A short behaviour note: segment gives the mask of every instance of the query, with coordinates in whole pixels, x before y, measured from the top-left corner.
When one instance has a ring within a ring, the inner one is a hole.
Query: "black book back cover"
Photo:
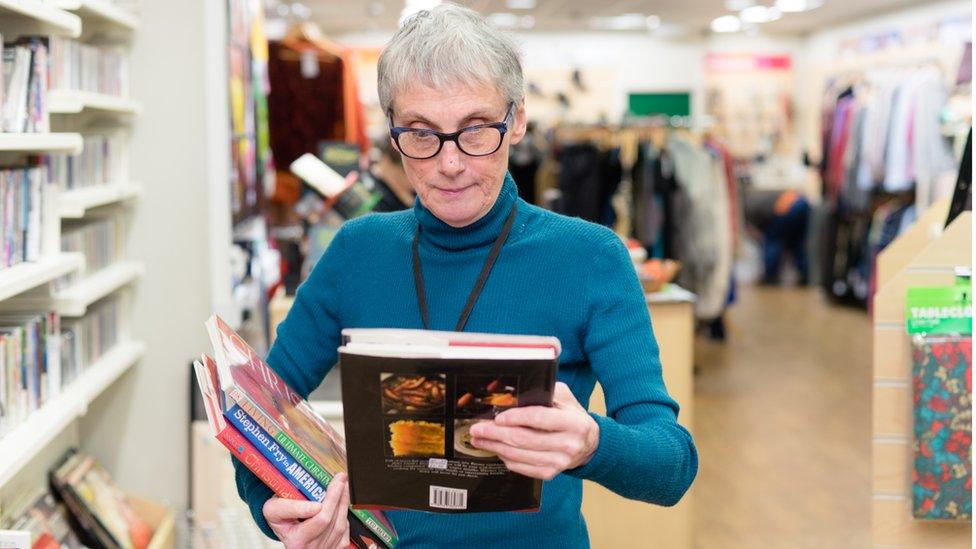
[[[466,359],[379,357],[342,352],[339,357],[342,370],[342,389],[351,503],[356,508],[389,508],[451,513],[511,511],[536,511],[541,505],[542,481],[509,471],[497,456],[471,446],[468,431],[476,421],[490,420],[499,413],[516,406],[551,405],[557,364],[556,359]]]

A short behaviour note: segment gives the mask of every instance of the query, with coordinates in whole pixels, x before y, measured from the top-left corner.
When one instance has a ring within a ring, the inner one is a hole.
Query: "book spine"
[[[281,448],[267,432],[248,414],[238,405],[234,405],[224,413],[228,421],[256,447],[292,484],[296,488],[309,500],[321,502],[325,494],[325,488],[291,456]]]
[[[261,480],[278,496],[283,498],[305,500],[305,496],[289,482],[287,478],[262,454],[258,451],[252,443],[233,426],[227,425],[216,437],[233,455]]]
[[[235,387],[228,392],[228,396],[236,403],[234,408],[239,408],[257,424],[263,431],[271,436],[297,464],[305,472],[323,486],[327,486],[333,477],[313,459],[289,436],[270,421],[240,390]],[[394,547],[396,536],[387,527],[368,510],[358,509],[350,509],[351,512],[389,547]]]

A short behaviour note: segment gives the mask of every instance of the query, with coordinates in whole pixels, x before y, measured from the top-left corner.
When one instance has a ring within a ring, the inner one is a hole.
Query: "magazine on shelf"
[[[214,350],[217,378],[221,394],[219,409],[227,423],[234,427],[308,499],[321,502],[328,484],[335,475],[346,470],[345,441],[310,405],[284,382],[222,319],[215,315],[207,321],[207,327]],[[355,509],[351,513],[382,543],[389,547],[395,547],[397,537],[393,527],[382,513]]]
[[[350,496],[353,507],[368,509],[405,509],[450,513],[513,511],[536,511],[541,507],[542,481],[509,471],[497,455],[471,445],[470,427],[479,421],[490,420],[503,411],[519,406],[551,406],[560,346],[558,339],[551,337],[381,329],[345,329],[339,353],[342,372],[342,393],[350,477]]]

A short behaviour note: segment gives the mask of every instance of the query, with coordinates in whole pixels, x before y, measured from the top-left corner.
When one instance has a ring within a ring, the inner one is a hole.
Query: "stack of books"
[[[61,341],[62,371],[68,384],[116,345],[119,339],[119,314],[120,310],[119,297],[108,296],[89,306],[85,316],[75,319],[62,319]]]
[[[121,255],[116,221],[115,217],[105,217],[64,223],[62,227],[61,248],[62,252],[79,252],[84,254],[86,266],[56,280],[55,289],[61,290],[93,274],[115,262]]]
[[[64,504],[58,503],[52,494],[42,489],[25,494],[15,501],[8,509],[4,509],[4,519],[0,524],[4,530],[26,532],[30,548],[62,548],[79,549],[83,546],[71,528],[69,522],[70,515]],[[3,543],[0,538],[0,547],[6,547]]]
[[[43,210],[43,189],[46,182],[46,167],[33,167],[31,168],[20,168],[0,169],[0,227],[0,269],[18,264],[22,262],[39,260],[41,253],[41,234],[44,221]]]
[[[109,474],[89,455],[71,451],[60,465],[50,472],[51,485],[57,496],[67,507],[76,534],[84,546],[91,547],[145,549],[149,545],[154,533],[153,529],[138,513],[127,495],[118,488]]]
[[[49,161],[50,181],[55,184],[63,191],[119,182],[119,176],[117,168],[123,153],[121,136],[107,135],[84,134],[83,139],[83,151],[76,155],[61,155],[51,156]]]
[[[128,60],[123,50],[115,47],[88,45],[71,39],[60,37],[50,37],[50,88],[58,90],[73,90],[100,93],[115,96],[124,97],[128,96]]]
[[[48,49],[43,38],[24,38],[13,43],[4,44],[2,54],[3,66],[0,75],[0,126],[3,132],[14,133],[50,132],[49,115],[47,105],[48,77]]]
[[[62,366],[60,360],[60,318],[56,313],[0,316],[0,437],[23,423],[29,414],[60,393],[63,386]]]
[[[209,421],[215,436],[233,455],[267,485],[278,497],[322,501],[329,483],[336,474],[347,471],[344,439],[298,395],[235,333],[219,317],[213,316],[207,324],[216,359],[204,355],[194,365]],[[356,509],[349,509],[350,545],[364,549],[396,546],[397,538],[394,528],[381,512]]]

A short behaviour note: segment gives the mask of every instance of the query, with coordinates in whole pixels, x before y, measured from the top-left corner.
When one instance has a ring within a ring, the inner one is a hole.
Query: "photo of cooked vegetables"
[[[403,420],[398,420],[389,424],[389,447],[392,451],[393,457],[443,457],[445,453],[445,428],[444,424],[427,421]]]
[[[381,397],[383,414],[427,413],[443,411],[446,395],[444,375],[417,375],[391,374],[385,373],[380,376]]]
[[[479,375],[475,376],[457,376],[457,393],[458,397],[455,403],[455,411],[458,415],[490,417],[501,410],[518,406],[518,376],[490,376]]]

